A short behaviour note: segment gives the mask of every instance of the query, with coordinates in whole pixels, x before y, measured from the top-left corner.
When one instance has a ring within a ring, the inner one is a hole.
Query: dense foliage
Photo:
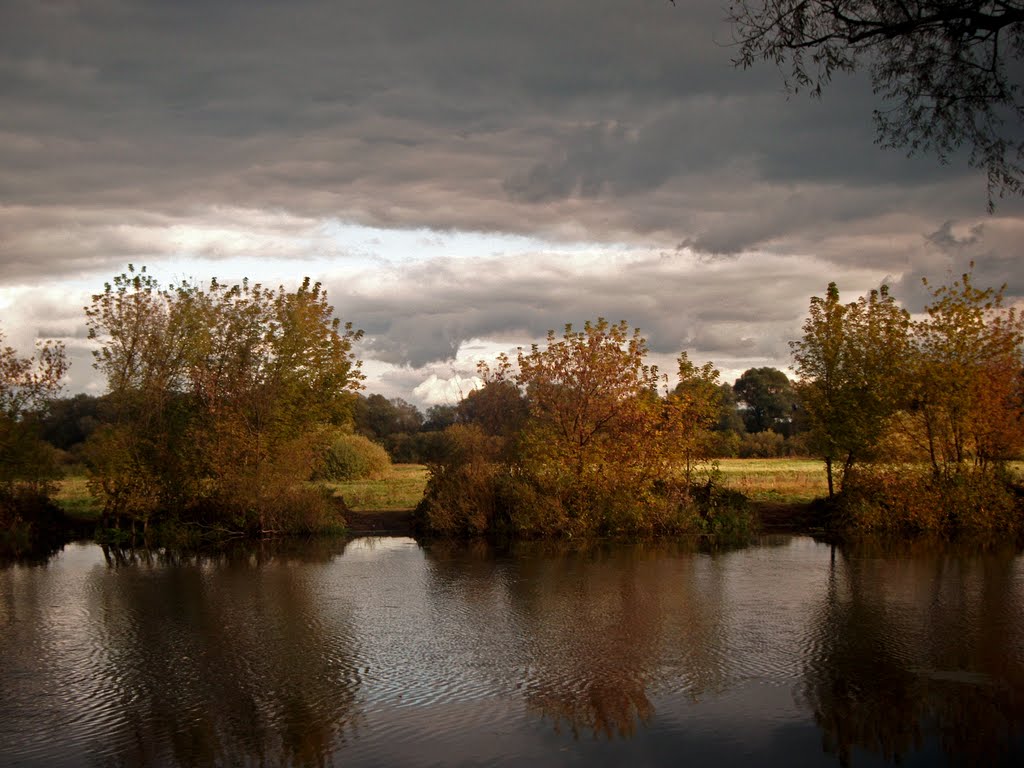
[[[61,387],[61,380],[68,367],[63,345],[46,343],[39,346],[32,357],[20,357],[13,348],[3,345],[4,335],[0,330],[0,535],[26,529],[33,523],[52,516],[53,510],[48,499],[52,481],[59,476],[55,449],[40,439],[40,419],[49,403]]]
[[[338,426],[348,420],[352,392],[360,386],[359,364],[350,350],[359,333],[339,324],[321,286],[306,279],[296,291],[269,289],[259,284],[222,285],[214,280],[205,289],[188,282],[164,289],[144,270],[130,269],[106,285],[86,310],[90,337],[98,342],[95,367],[106,376],[113,421],[93,433],[86,448],[93,492],[102,499],[108,524],[139,523],[145,530],[154,519],[175,515],[205,524],[250,531],[314,529],[329,523],[330,510],[300,482],[308,480]]]
[[[841,305],[836,284],[830,282],[825,298],[812,297],[802,340],[791,343],[796,371],[801,378],[797,390],[811,426],[810,445],[825,461],[830,497],[834,496],[834,465],[840,462],[844,473],[848,473],[859,459],[870,458],[884,434],[888,421],[900,406],[900,392],[909,351],[909,314],[897,306],[885,286],[850,304]]]
[[[315,478],[334,481],[348,481],[366,479],[378,479],[386,475],[391,466],[391,460],[384,447],[360,434],[339,434],[327,447],[319,466],[315,472]]]
[[[719,530],[726,524],[746,525],[743,509],[725,510],[734,500],[713,486],[706,458],[706,433],[718,419],[718,373],[709,364],[698,369],[683,355],[680,360],[680,386],[671,394],[658,394],[666,379],[646,362],[647,344],[638,331],[600,319],[577,331],[569,324],[560,338],[550,331],[546,345],[519,351],[515,364],[502,357],[495,369],[480,367],[485,386],[465,400],[466,420],[447,429],[448,455],[432,465],[427,491],[418,513],[425,528],[436,533],[464,535],[500,532],[522,535],[557,535]]]
[[[812,444],[826,462],[831,492],[833,463],[841,463],[842,523],[853,527],[903,531],[1021,528],[1019,492],[1004,465],[1024,452],[1024,318],[1015,309],[1003,306],[1003,290],[976,288],[969,273],[947,285],[934,288],[922,318],[915,321],[893,301],[884,288],[843,306],[836,287],[830,284],[825,298],[812,298],[803,338],[793,344],[794,361],[801,380],[798,388],[811,426]]]
[[[432,406],[425,417],[404,399],[359,394],[361,374],[351,347],[360,334],[336,320],[322,288],[306,279],[294,292],[247,283],[161,286],[144,270],[130,268],[95,295],[85,314],[98,368],[108,381],[105,395],[56,399],[68,363],[60,344],[42,344],[32,358],[0,347],[0,531],[24,530],[56,520],[49,497],[60,460],[87,464],[90,490],[103,507],[103,528],[145,533],[158,526],[251,533],[326,530],[340,525],[339,509],[309,479],[342,480],[382,476],[394,460],[428,463],[431,477],[417,517],[424,530],[444,535],[507,534],[533,536],[676,532],[743,532],[749,521],[741,498],[718,487],[713,456],[771,457],[811,452],[824,460],[835,521],[846,528],[897,531],[1020,530],[1023,490],[1006,465],[1024,453],[1024,316],[1005,304],[1003,290],[977,288],[970,273],[939,287],[929,286],[932,300],[916,320],[897,304],[885,286],[844,304],[834,283],[811,301],[801,338],[791,343],[797,382],[775,368],[750,368],[730,387],[710,362],[700,366],[681,353],[674,387],[648,360],[647,340],[626,324],[599,320],[549,335],[545,343],[478,367],[482,383],[455,405]]]

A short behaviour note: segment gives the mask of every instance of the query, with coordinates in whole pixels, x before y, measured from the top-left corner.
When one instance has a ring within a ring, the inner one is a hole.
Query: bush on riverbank
[[[552,538],[597,535],[646,536],[664,534],[709,534],[736,537],[752,533],[752,517],[745,495],[722,487],[718,475],[712,471],[679,475],[667,480],[640,473],[617,473],[600,466],[579,475],[548,464],[539,467],[523,460],[515,440],[488,434],[477,425],[455,425],[445,432],[448,443],[446,460],[431,465],[429,483],[415,514],[417,527],[426,534],[453,537],[492,535],[532,538]]]
[[[707,432],[717,422],[719,403],[718,371],[709,363],[698,368],[683,353],[679,359],[679,384],[669,393],[666,378],[646,362],[647,341],[625,323],[611,324],[601,318],[576,332],[568,325],[560,338],[549,331],[546,347],[519,351],[515,366],[502,355],[496,371],[482,365],[483,388],[470,394],[458,413],[463,421],[444,431],[447,447],[432,467],[426,494],[418,509],[419,528],[426,533],[450,536],[492,534],[531,537],[598,535],[647,535],[669,533],[713,533],[745,529],[748,516],[738,497],[717,490],[707,459]]]
[[[213,279],[207,287],[188,282],[164,288],[147,271],[130,269],[106,285],[86,310],[90,338],[97,340],[96,368],[106,376],[112,421],[91,433],[83,452],[90,473],[89,490],[103,507],[101,526],[148,536],[151,530],[178,525],[248,534],[317,532],[341,525],[336,504],[306,485],[337,432],[351,417],[352,397],[362,378],[352,347],[362,334],[337,320],[321,285],[305,279],[295,291],[266,288],[255,282],[226,287]]]
[[[423,533],[453,537],[492,535],[532,538],[551,538],[587,536],[646,536],[670,534],[705,534],[730,537],[745,537],[753,532],[753,523],[746,497],[710,481],[702,485],[688,486],[680,482],[656,482],[637,487],[620,486],[613,489],[584,484],[561,487],[547,485],[516,467],[494,461],[475,461],[464,464],[435,466],[425,496],[416,509],[416,525]]]
[[[865,465],[847,473],[843,482],[843,490],[836,505],[833,525],[837,530],[852,533],[890,533],[904,535],[931,533],[949,535],[962,533],[999,532],[1015,533],[1024,530],[1024,489],[1004,472],[983,472],[967,465],[955,473],[935,473],[930,467],[921,465]]]
[[[387,451],[383,447],[364,436],[356,434],[344,434],[337,437],[330,445],[324,453],[321,464],[315,475],[316,479],[336,481],[350,481],[364,479],[378,479],[386,475],[391,467],[391,461]]]
[[[65,542],[76,535],[81,535],[84,531],[66,516],[50,497],[49,489],[34,488],[22,485],[12,488],[0,488],[0,559],[44,556],[59,547]]]

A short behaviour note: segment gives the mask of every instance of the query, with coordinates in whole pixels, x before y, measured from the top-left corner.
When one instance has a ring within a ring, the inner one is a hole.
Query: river
[[[266,542],[209,555],[106,551],[91,543],[71,544],[44,563],[0,565],[0,765],[78,766],[313,765],[743,765],[1023,764],[1024,758],[1024,558],[1013,548],[967,549],[927,544],[832,546],[802,536],[774,536],[742,549],[706,552],[696,543],[544,545],[420,544],[408,538]]]

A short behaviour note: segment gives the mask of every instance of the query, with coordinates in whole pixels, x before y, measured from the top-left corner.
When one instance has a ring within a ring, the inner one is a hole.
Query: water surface
[[[509,549],[385,539],[272,543],[206,556],[105,552],[93,544],[72,545],[43,565],[9,565],[0,570],[0,765],[556,765],[778,764],[782,765],[1016,763],[1024,757],[1024,560],[1012,549],[983,552],[924,546],[837,548],[802,537],[771,537],[743,550],[707,553],[689,544],[522,545]]]

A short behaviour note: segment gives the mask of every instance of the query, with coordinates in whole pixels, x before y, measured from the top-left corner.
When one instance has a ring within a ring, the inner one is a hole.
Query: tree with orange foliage
[[[0,527],[11,525],[24,516],[27,510],[48,497],[51,481],[59,475],[54,449],[39,438],[37,418],[60,389],[62,379],[68,367],[63,344],[48,341],[38,345],[36,354],[23,358],[12,347],[3,345],[4,335],[0,330]]]
[[[693,492],[697,470],[706,455],[705,433],[718,418],[718,373],[711,364],[697,367],[683,354],[679,359],[680,384],[671,395],[662,395],[668,380],[646,361],[649,347],[641,334],[623,321],[614,325],[601,317],[578,330],[568,324],[560,337],[550,330],[545,344],[519,350],[515,366],[503,355],[494,369],[486,365],[479,369],[486,385],[459,407],[464,420],[445,431],[451,448],[445,461],[432,468],[425,498],[419,508],[425,527],[435,532],[477,534],[502,530],[525,535],[560,535],[681,530],[721,524],[699,511]],[[711,484],[703,484],[702,493],[711,500]]]
[[[637,328],[631,332],[624,321],[614,325],[600,317],[596,322],[587,322],[581,332],[567,324],[560,340],[549,330],[546,348],[534,345],[528,354],[519,350],[517,382],[526,394],[530,415],[529,441],[534,444],[531,452],[544,455],[550,470],[582,480],[601,472],[605,466],[635,465],[643,461],[646,453],[642,445],[648,407],[645,403],[661,381],[657,368],[646,364],[647,344]]]
[[[1022,383],[1024,379],[1024,315],[1004,305],[1005,287],[980,289],[974,285],[970,271],[948,285],[931,289],[932,301],[926,308],[926,317],[914,325],[915,356],[912,371],[912,419],[920,429],[934,473],[949,476],[972,466],[985,474],[993,465],[1018,455],[1024,446],[1024,414],[1022,410]]]

